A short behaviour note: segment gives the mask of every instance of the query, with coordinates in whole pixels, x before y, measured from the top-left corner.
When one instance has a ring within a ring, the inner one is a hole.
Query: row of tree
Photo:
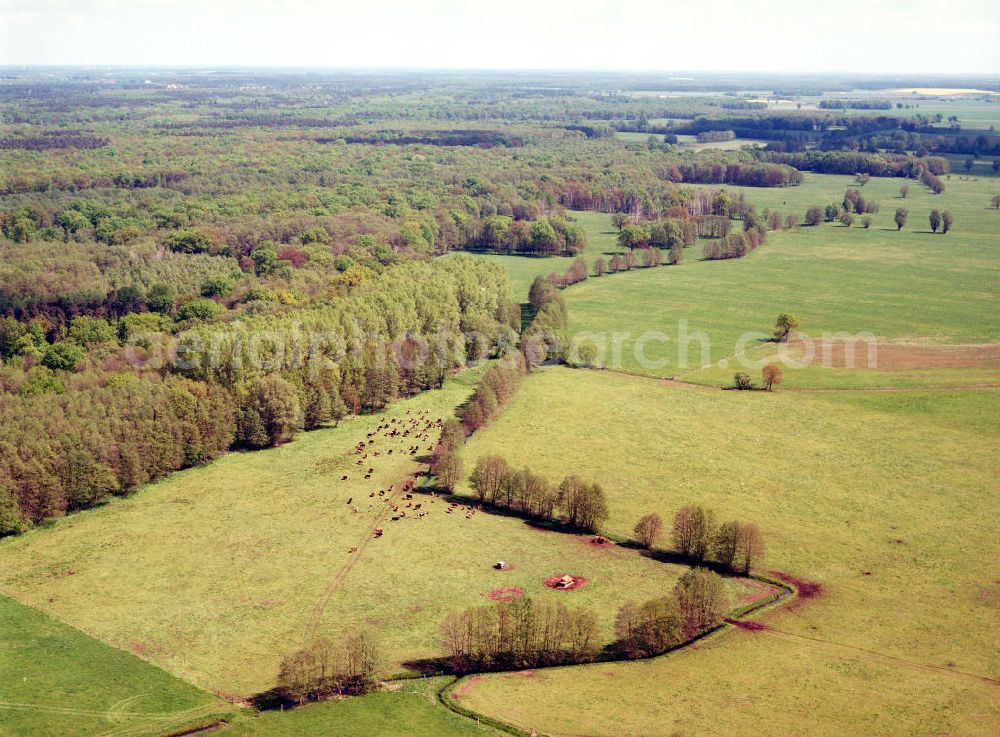
[[[583,228],[560,217],[550,216],[531,222],[503,215],[493,215],[484,219],[477,233],[470,235],[468,249],[508,254],[547,256],[564,255],[571,256],[582,252],[587,245],[586,233]]]
[[[371,633],[362,631],[347,636],[337,643],[325,637],[317,638],[301,649],[290,654],[283,659],[280,667],[276,692],[281,698],[290,702],[301,703],[336,695],[359,695],[367,693],[376,686],[375,676],[381,659],[377,642]]]
[[[512,511],[524,517],[548,521],[559,521],[574,529],[595,533],[608,518],[608,508],[606,496],[601,486],[574,475],[568,476],[557,487],[546,479],[527,468],[515,469],[502,456],[490,455],[478,458],[470,478],[472,487],[481,503]]]
[[[765,239],[765,229],[756,227],[740,233],[732,233],[722,238],[711,240],[705,243],[703,254],[704,260],[717,260],[743,257],[754,251]]]
[[[453,673],[464,673],[552,666],[592,662],[602,657],[601,637],[595,613],[582,608],[570,608],[559,602],[522,597],[513,601],[478,606],[449,614],[442,625],[443,642]],[[605,658],[642,658],[664,653],[719,625],[728,607],[723,580],[718,574],[701,567],[686,572],[667,595],[640,604],[629,602],[623,605],[616,615],[615,630],[616,640],[605,649]]]
[[[527,668],[588,662],[598,654],[601,644],[596,614],[583,608],[570,608],[559,602],[524,597],[514,601],[478,606],[449,614],[442,625],[443,643],[454,672],[461,673]]]
[[[705,568],[698,567],[690,570],[681,577],[670,594],[641,603],[627,602],[618,610],[615,626],[616,638],[615,649],[627,658],[644,658],[664,653],[719,625],[728,609],[728,604],[723,581],[719,575]]]
[[[736,520],[718,523],[713,510],[697,505],[681,507],[675,514],[670,534],[672,548],[678,555],[699,563],[710,562],[737,573],[748,574],[763,557],[765,550],[763,538],[759,529],[755,524]],[[638,543],[648,549],[656,546],[663,532],[663,521],[657,514],[651,513],[642,517],[635,525],[634,534]]]

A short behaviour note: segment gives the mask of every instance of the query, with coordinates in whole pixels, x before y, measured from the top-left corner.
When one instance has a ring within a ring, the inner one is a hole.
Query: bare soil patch
[[[754,632],[762,631],[768,629],[767,625],[762,623],[750,620],[740,620],[727,618],[724,621],[742,630]]]
[[[746,604],[754,603],[770,595],[776,591],[775,587],[749,578],[745,583],[751,589],[747,593],[740,597],[740,602]]]
[[[483,595],[487,598],[493,601],[504,602],[511,602],[524,596],[524,590],[518,587],[498,587]]]
[[[790,609],[794,608],[799,602],[812,599],[823,595],[824,591],[823,585],[817,582],[812,582],[787,573],[772,570],[769,574],[798,590],[796,600],[792,601],[787,607]]]
[[[888,371],[930,369],[990,368],[1000,369],[1000,344],[958,345],[931,345],[896,343],[877,340],[871,342],[860,340],[831,340],[808,343],[793,340],[782,348],[791,359],[832,368],[849,368]]]
[[[450,694],[453,699],[458,700],[468,695],[476,684],[483,680],[484,676],[480,675],[476,675],[465,678],[459,686]]]

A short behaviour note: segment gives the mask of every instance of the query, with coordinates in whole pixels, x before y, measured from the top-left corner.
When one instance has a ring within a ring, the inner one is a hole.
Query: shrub
[[[84,358],[86,354],[83,348],[76,344],[66,341],[61,341],[47,347],[43,354],[42,363],[45,367],[55,370],[73,371]]]
[[[649,549],[653,547],[660,535],[662,528],[662,518],[657,514],[651,513],[645,515],[639,519],[634,528],[634,532],[636,539],[642,547]]]
[[[767,391],[771,391],[774,385],[781,384],[783,379],[781,367],[778,364],[772,363],[768,363],[762,370],[762,381]]]

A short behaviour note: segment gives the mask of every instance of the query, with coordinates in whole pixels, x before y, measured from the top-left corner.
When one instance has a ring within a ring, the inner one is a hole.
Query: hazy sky
[[[401,67],[775,71],[824,71],[1000,74],[1000,18],[996,0],[663,0],[343,0],[0,0],[0,64],[239,65],[336,67]]]

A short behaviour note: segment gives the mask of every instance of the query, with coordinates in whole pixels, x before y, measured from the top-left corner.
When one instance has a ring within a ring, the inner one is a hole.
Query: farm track
[[[783,637],[812,642],[861,653],[885,659],[922,670],[938,673],[943,673],[957,677],[974,679],[993,685],[1000,686],[1000,679],[990,677],[959,670],[945,666],[940,666],[912,660],[857,646],[793,632],[777,628],[761,623],[757,623],[753,631],[759,633],[771,633]]]
[[[349,558],[337,573],[330,579],[320,596],[319,600],[311,611],[307,630],[312,634],[319,627],[320,621],[333,594],[341,587],[368,546],[374,539],[375,530],[381,526],[391,514],[393,501],[399,501],[403,492],[406,479],[414,476],[426,470],[427,466],[421,463],[413,473],[406,474],[390,485],[393,491],[389,496],[383,497],[384,501],[380,510],[373,516],[371,524],[365,537],[355,546],[358,550],[349,554]]]

